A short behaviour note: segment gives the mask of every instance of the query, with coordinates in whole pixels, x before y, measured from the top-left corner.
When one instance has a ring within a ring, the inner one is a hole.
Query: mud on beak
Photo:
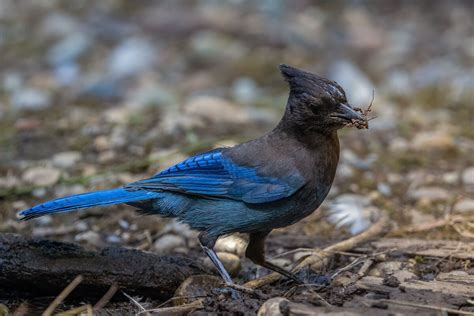
[[[332,115],[334,117],[346,123],[346,126],[352,127],[353,126],[360,129],[364,128],[368,128],[368,123],[367,116],[360,110],[354,108],[348,104],[341,103],[339,107],[337,112]]]

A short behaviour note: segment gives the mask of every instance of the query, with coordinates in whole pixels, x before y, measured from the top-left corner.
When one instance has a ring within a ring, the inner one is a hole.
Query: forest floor
[[[472,1],[423,1],[379,2],[370,6],[333,1],[315,7],[308,2],[262,1],[260,5],[246,1],[196,1],[186,5],[180,2],[155,2],[103,1],[87,5],[81,2],[66,5],[58,1],[19,2],[1,1],[0,10],[0,232],[78,244],[94,252],[109,246],[139,249],[158,255],[184,255],[210,268],[197,242],[196,233],[173,220],[135,214],[131,208],[122,205],[39,218],[28,222],[17,222],[15,212],[51,198],[119,186],[148,176],[192,154],[250,139],[271,129],[283,111],[288,89],[278,73],[277,64],[284,63],[307,69],[336,80],[346,90],[350,103],[365,108],[375,91],[374,114],[369,130],[342,129],[341,134],[341,157],[335,182],[321,210],[292,226],[274,231],[267,240],[267,254],[277,264],[288,268],[321,250],[350,238],[372,227],[387,214],[391,227],[353,247],[332,253],[327,259],[299,272],[309,284],[302,286],[283,280],[264,285],[234,302],[211,277],[197,279],[198,285],[179,290],[187,296],[201,296],[191,303],[191,299],[169,301],[143,296],[139,298],[121,288],[99,314],[145,313],[141,310],[188,304],[176,313],[226,312],[271,315],[271,305],[283,314],[318,314],[344,312],[379,315],[392,313],[423,314],[474,312],[473,224],[474,220],[474,83],[472,75]],[[219,242],[218,249],[240,285],[269,273],[243,258],[244,236],[234,236]],[[39,295],[0,286],[0,313],[17,311],[26,315],[43,312],[59,293]],[[56,312],[96,304],[100,297],[75,296],[74,292],[57,307]],[[321,284],[321,275],[329,278],[329,284]],[[168,292],[168,298],[175,296],[175,287]],[[153,313],[165,313],[177,310],[160,310]]]

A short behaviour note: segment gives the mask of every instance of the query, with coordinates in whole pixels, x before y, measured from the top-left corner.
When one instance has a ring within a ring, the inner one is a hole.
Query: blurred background
[[[474,42],[472,1],[247,1],[243,0],[149,1],[106,0],[98,1],[68,1],[50,0],[28,1],[0,0],[0,231],[75,241],[90,247],[101,247],[112,244],[132,246],[161,253],[198,251],[194,234],[173,221],[138,216],[128,207],[120,206],[89,210],[52,217],[46,216],[25,224],[16,221],[15,212],[50,198],[92,190],[114,187],[148,176],[192,154],[219,146],[228,146],[257,136],[274,127],[284,110],[288,89],[277,68],[278,64],[285,63],[329,77],[343,85],[352,104],[366,108],[375,92],[373,114],[377,116],[368,130],[345,129],[341,131],[341,158],[336,181],[322,210],[339,210],[351,218],[338,215],[331,217],[333,223],[343,221],[351,225],[340,228],[354,234],[366,228],[377,209],[385,209],[397,225],[392,235],[412,233],[417,237],[459,239],[472,237],[461,224],[447,224],[419,233],[411,228],[445,218],[447,214],[472,215],[474,208],[474,153],[473,76]],[[315,214],[300,223],[274,233],[269,240],[274,253],[287,246],[314,246],[330,243],[344,236]],[[286,238],[279,244],[278,235]]]

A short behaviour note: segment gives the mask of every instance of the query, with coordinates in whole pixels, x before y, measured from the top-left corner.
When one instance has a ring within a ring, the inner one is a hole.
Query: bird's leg
[[[231,288],[231,291],[233,298],[239,298],[239,294],[233,290],[239,287],[234,284],[232,279],[222,263],[216,253],[213,249],[215,244],[217,240],[217,237],[213,237],[204,232],[201,232],[198,237],[201,247],[214,265],[227,286]]]
[[[297,276],[290,272],[270,262],[266,261],[264,251],[264,242],[266,237],[271,231],[265,231],[263,232],[251,233],[249,242],[245,252],[246,257],[256,264],[257,264],[273,271],[293,280],[298,283],[303,283]]]

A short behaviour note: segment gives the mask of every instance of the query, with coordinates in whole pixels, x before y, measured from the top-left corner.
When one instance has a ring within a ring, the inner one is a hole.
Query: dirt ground
[[[310,70],[340,82],[352,104],[366,108],[375,93],[373,119],[368,130],[345,129],[340,132],[341,158],[333,187],[321,210],[292,226],[274,231],[267,240],[267,253],[279,266],[290,267],[312,254],[311,249],[324,249],[370,228],[386,213],[391,225],[386,235],[331,254],[325,262],[299,272],[308,285],[301,287],[283,279],[233,301],[211,278],[198,279],[198,286],[183,290],[189,296],[201,296],[183,313],[202,314],[206,313],[265,314],[262,305],[266,302],[282,314],[321,314],[348,312],[371,315],[399,313],[429,315],[474,311],[473,229],[474,217],[474,137],[473,20],[474,4],[470,1],[335,1],[316,3],[308,1],[149,1],[135,2],[115,0],[95,2],[27,1],[2,0],[0,10],[0,232],[79,244],[89,250],[99,250],[108,246],[134,248],[160,255],[182,255],[208,265],[197,243],[196,233],[169,219],[138,215],[129,207],[119,205],[39,218],[28,222],[17,222],[15,212],[51,198],[118,186],[148,176],[192,154],[256,137],[274,127],[284,109],[288,90],[276,68],[281,62]],[[41,295],[0,286],[0,314],[19,310],[26,314],[43,312],[57,295]],[[99,314],[133,314],[148,309],[178,306],[177,301],[125,295],[128,289],[120,289]],[[240,285],[269,273],[243,258],[241,237],[221,241],[220,248]],[[94,305],[100,297],[77,296],[72,293],[55,311],[65,311],[78,306]],[[437,240],[447,244],[428,244]]]

